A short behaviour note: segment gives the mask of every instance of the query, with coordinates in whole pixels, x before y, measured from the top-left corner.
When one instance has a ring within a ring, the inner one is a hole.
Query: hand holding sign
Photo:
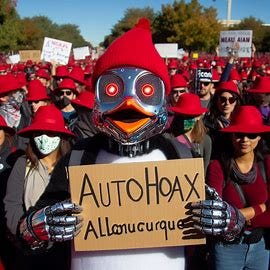
[[[20,225],[20,231],[21,237],[29,243],[33,249],[37,248],[42,247],[47,244],[47,241],[61,242],[73,239],[80,231],[80,229],[82,226],[82,217],[78,216],[74,216],[71,214],[77,214],[83,211],[81,207],[69,201],[64,201],[55,204],[51,206],[46,207],[34,212],[23,219]]]

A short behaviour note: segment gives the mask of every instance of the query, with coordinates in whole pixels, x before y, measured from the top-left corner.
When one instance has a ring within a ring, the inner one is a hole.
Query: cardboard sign
[[[28,60],[32,60],[34,62],[39,62],[41,58],[41,54],[40,50],[21,50],[19,51],[20,61],[25,62]]]
[[[202,158],[184,159],[152,162],[120,164],[102,164],[82,166],[73,166],[69,167],[70,184],[72,201],[78,204],[82,205],[84,222],[81,232],[75,238],[75,250],[79,251],[144,248],[201,244],[205,243],[205,239],[201,237],[187,237],[183,232],[190,229],[184,228],[184,222],[187,217],[185,206],[188,202],[202,200],[204,199],[204,171]]]
[[[72,45],[72,43],[60,40],[59,40],[46,37],[44,39],[43,47],[41,55],[41,59],[45,61],[51,62],[55,62],[60,64],[65,65],[68,63],[70,53]]]
[[[159,43],[161,44],[155,44],[155,47],[159,53],[162,58],[177,58],[178,54],[178,44],[176,43],[163,43],[165,44]]]
[[[220,45],[219,43],[220,56],[225,57],[226,57],[231,54],[231,53],[236,55],[239,57],[251,57],[252,49],[252,30],[237,30],[235,31],[221,31],[220,36]]]
[[[77,60],[83,60],[87,57],[85,56],[88,56],[90,55],[90,51],[88,46],[84,46],[86,47],[73,48],[74,59]]]

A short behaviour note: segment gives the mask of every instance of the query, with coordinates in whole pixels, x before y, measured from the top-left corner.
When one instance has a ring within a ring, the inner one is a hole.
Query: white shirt
[[[145,270],[151,269],[152,270],[184,270],[185,266],[184,247],[165,247],[163,248],[137,249],[104,251],[99,251],[75,252],[73,247],[72,256],[72,263],[71,270]],[[123,157],[109,153],[103,150],[99,152],[96,160],[96,164],[121,163],[137,162],[166,160],[164,153],[157,148],[148,154],[131,158],[129,157]]]

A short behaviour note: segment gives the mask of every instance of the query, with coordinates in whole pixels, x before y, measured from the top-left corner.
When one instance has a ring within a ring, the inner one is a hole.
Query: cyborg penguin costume
[[[100,132],[95,137],[87,139],[75,146],[70,155],[62,158],[56,166],[47,189],[38,202],[35,208],[22,218],[19,227],[20,237],[24,239],[32,249],[46,249],[57,242],[64,245],[69,244],[71,249],[71,269],[89,269],[93,270],[108,269],[127,269],[131,270],[144,269],[185,269],[184,247],[172,247],[135,250],[125,250],[89,252],[75,252],[69,242],[79,233],[81,225],[81,219],[71,214],[81,212],[81,207],[65,200],[70,199],[68,179],[65,168],[70,165],[108,163],[122,163],[172,159],[179,158],[179,153],[169,139],[161,134],[165,127],[167,119],[165,96],[170,90],[169,78],[166,66],[153,45],[149,23],[148,19],[141,19],[135,27],[113,42],[104,54],[98,59],[93,76],[96,93],[96,101],[93,113],[93,121],[96,127]],[[196,228],[205,234],[216,235],[232,240],[239,234],[245,222],[239,211],[226,203],[220,200],[218,196],[212,196],[212,199],[192,204],[191,209]],[[82,155],[73,162],[72,154],[77,149]]]

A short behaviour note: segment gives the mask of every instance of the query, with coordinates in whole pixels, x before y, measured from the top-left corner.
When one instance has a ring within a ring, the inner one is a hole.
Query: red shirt
[[[256,179],[253,183],[249,184],[245,184],[241,185],[242,190],[246,201],[248,205],[244,205],[244,203],[241,198],[237,190],[234,185],[231,181],[225,184],[224,181],[224,174],[220,162],[217,160],[213,160],[209,165],[207,171],[206,179],[209,186],[215,188],[218,193],[222,199],[239,209],[244,208],[249,206],[254,207],[258,207],[258,205],[263,203],[267,203],[268,199],[268,193],[267,186],[263,178],[258,165],[257,166],[257,175]],[[266,161],[265,159],[267,169],[270,168],[270,157]],[[253,218],[254,222],[253,226],[258,227],[255,221],[255,218]],[[270,207],[269,210],[269,220],[268,222],[270,226]],[[260,213],[258,217],[264,215]]]

